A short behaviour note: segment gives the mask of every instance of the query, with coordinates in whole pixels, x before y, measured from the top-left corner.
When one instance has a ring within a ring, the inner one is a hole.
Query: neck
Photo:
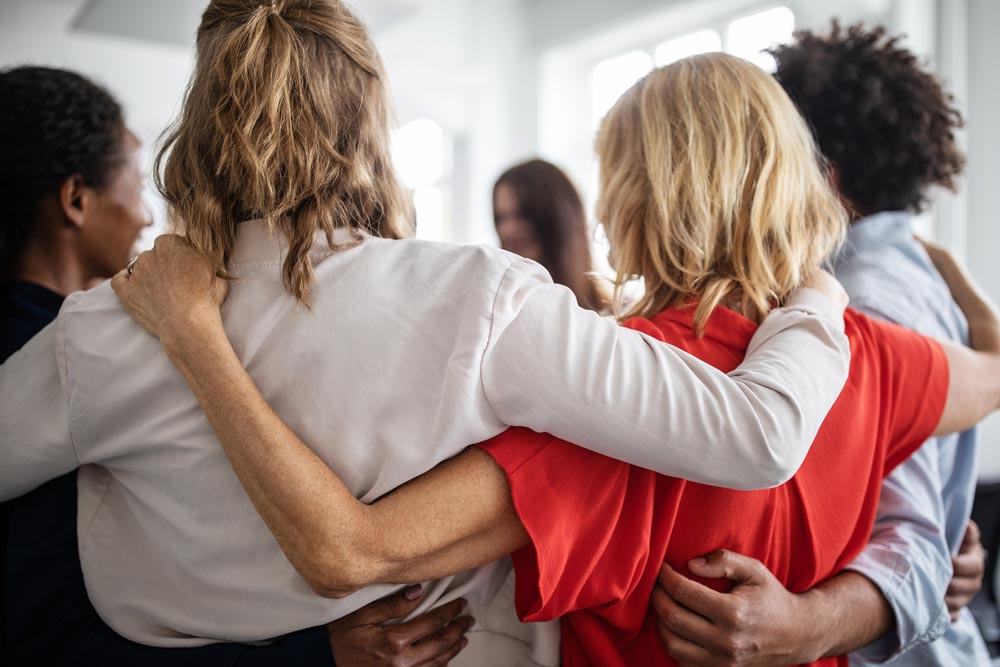
[[[59,239],[49,239],[45,241],[32,239],[25,247],[20,260],[12,276],[16,280],[35,283],[63,296],[89,288],[97,276],[92,275],[72,246]]]

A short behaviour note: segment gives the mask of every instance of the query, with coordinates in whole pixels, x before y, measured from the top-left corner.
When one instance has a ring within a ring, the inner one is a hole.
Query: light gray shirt
[[[493,248],[369,238],[356,247],[333,252],[320,235],[311,253],[316,273],[310,310],[297,303],[283,287],[280,268],[285,244],[259,222],[241,223],[230,267],[236,278],[222,312],[226,330],[240,359],[276,413],[367,503],[475,443],[490,438],[513,424],[548,432],[629,463],[698,482],[744,488],[776,485],[795,472],[846,378],[849,352],[842,321],[824,295],[805,289],[768,317],[755,335],[744,364],[728,376],[683,352],[579,308],[570,290],[553,284],[540,266]],[[395,589],[377,585],[340,600],[319,598],[293,569],[241,488],[193,395],[154,339],[129,319],[108,284],[69,297],[56,320],[0,368],[0,499],[11,498],[79,466],[79,542],[87,589],[98,612],[118,633],[142,643],[168,647],[266,639],[336,619]],[[464,594],[486,603],[508,578],[509,562],[502,561],[430,584],[418,612]]]
[[[896,617],[896,631],[850,656],[853,665],[886,664],[902,667],[930,667],[939,665],[981,667],[990,665],[989,653],[968,608],[952,624],[943,598],[952,575],[951,555],[959,550],[970,515],[976,484],[976,434],[974,430],[931,439],[884,481],[871,542],[850,567],[874,581],[890,604]],[[852,307],[882,320],[890,321],[935,338],[968,344],[968,327],[963,315],[923,247],[915,240],[911,215],[905,212],[883,212],[853,223],[844,249],[835,263],[835,273],[849,293]]]

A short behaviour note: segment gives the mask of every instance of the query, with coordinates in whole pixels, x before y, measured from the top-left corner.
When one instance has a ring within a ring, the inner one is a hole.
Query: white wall
[[[185,88],[192,64],[192,55],[188,49],[150,42],[70,30],[71,22],[82,4],[81,0],[4,0],[0,5],[0,67],[28,64],[68,68],[88,76],[111,91],[124,106],[127,123],[143,142],[150,170],[157,138],[173,118]],[[156,227],[143,236],[142,243],[150,243],[156,232],[164,230],[165,214],[153,199]]]
[[[997,69],[1000,58],[1000,3],[995,0],[968,0],[968,104],[967,121],[968,143],[968,210],[967,241],[969,266],[996,302],[1000,302],[1000,169],[1000,74]],[[981,426],[981,469],[983,476],[1000,479],[1000,416],[995,415]]]

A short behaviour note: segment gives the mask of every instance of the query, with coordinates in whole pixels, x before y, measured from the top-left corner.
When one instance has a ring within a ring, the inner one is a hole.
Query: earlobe
[[[80,175],[76,174],[66,178],[60,187],[59,200],[61,210],[69,223],[78,228],[83,228],[85,220],[85,200],[86,188]]]

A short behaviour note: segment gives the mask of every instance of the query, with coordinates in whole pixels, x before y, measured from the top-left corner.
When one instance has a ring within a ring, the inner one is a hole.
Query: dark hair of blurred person
[[[0,344],[4,358],[18,348],[37,330],[31,313],[48,319],[46,313],[35,313],[40,304],[57,304],[69,293],[86,288],[95,280],[109,277],[126,265],[135,240],[149,219],[141,195],[143,181],[137,157],[140,142],[125,126],[121,105],[104,89],[77,73],[44,67],[17,67],[0,72],[0,198],[5,203],[0,216],[0,273],[5,323]],[[23,327],[13,320],[21,318]]]
[[[598,281],[587,273],[593,270],[583,203],[571,180],[555,165],[538,158],[510,167],[496,180],[493,192],[494,221],[502,248],[540,263],[548,270],[554,282],[565,285],[573,291],[582,307],[604,312],[607,308],[609,299],[601,292]]]
[[[928,189],[934,185],[953,190],[966,163],[953,134],[964,123],[952,96],[944,91],[938,78],[922,67],[917,57],[900,44],[901,36],[889,36],[883,25],[869,29],[860,23],[844,28],[835,19],[828,35],[798,30],[794,43],[777,47],[771,51],[777,63],[776,77],[810,125],[823,154],[834,166],[838,187],[854,219],[885,211],[921,212],[928,203]]]

